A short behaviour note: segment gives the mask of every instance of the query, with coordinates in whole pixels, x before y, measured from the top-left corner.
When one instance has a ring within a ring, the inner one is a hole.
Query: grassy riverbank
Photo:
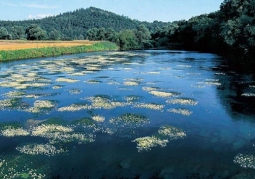
[[[83,44],[75,43],[71,41],[70,42],[66,41],[68,42],[58,42],[66,45],[60,45],[55,42],[48,42],[36,43],[34,44],[38,46],[38,48],[28,48],[31,46],[27,45],[27,49],[25,44],[20,44],[16,46],[16,50],[14,45],[10,50],[1,50],[0,48],[0,61],[4,61],[22,59],[34,58],[49,57],[58,56],[68,54],[72,54],[88,52],[100,51],[113,50],[118,50],[119,48],[116,44],[109,42],[103,41],[105,42],[96,42],[87,44]],[[24,47],[23,49],[18,49],[20,45]],[[46,45],[42,46],[39,45],[43,43]],[[30,42],[33,43],[35,42]]]

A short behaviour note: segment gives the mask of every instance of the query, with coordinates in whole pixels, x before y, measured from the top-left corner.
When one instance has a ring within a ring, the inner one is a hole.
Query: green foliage
[[[49,40],[59,40],[61,36],[60,32],[55,29],[49,32]]]
[[[116,35],[116,39],[115,40],[117,44],[120,48],[122,50],[130,50],[139,48],[138,45],[138,40],[135,34],[132,30],[124,30],[120,32]]]
[[[111,29],[115,32],[118,32],[124,30],[130,29],[134,29],[141,24],[144,24],[150,31],[154,31],[158,28],[160,28],[167,24],[159,21],[156,21],[152,23],[146,22],[142,22],[135,20],[106,11],[93,7],[86,9],[78,9],[78,10],[57,15],[53,17],[49,17],[41,19],[36,20],[16,21],[0,21],[0,27],[4,27],[8,30],[11,36],[13,34],[9,30],[14,26],[19,26],[25,29],[33,24],[37,25],[44,30],[50,35],[50,32],[57,30],[61,35],[61,40],[67,40],[67,39],[71,40],[82,39],[80,38],[86,39],[86,34],[89,29],[98,28],[96,29],[104,28],[108,33],[113,34],[107,29]],[[113,38],[108,36],[106,39]],[[105,40],[104,37],[101,37],[102,40]],[[102,29],[103,31],[99,33],[104,33],[104,30]],[[23,32],[23,36],[26,34]]]
[[[9,34],[8,33],[7,29],[3,27],[0,27],[0,39],[2,39],[6,40],[11,38]]]
[[[231,54],[240,57],[254,59],[255,54],[254,50],[255,46],[255,8],[255,0],[226,0],[220,5],[220,10],[213,13],[197,16],[192,18],[187,21],[180,21],[174,22],[165,27],[160,29],[152,34],[152,38],[156,47],[165,46],[169,47],[173,44],[178,43],[181,47],[186,49],[206,51],[214,52],[224,54]]]
[[[88,52],[99,51],[114,50],[118,50],[118,46],[114,43],[108,42],[102,41],[104,42],[99,42],[89,46],[82,46],[62,47],[52,47],[40,48],[32,49],[16,50],[4,51],[0,51],[0,61],[4,61],[20,59],[34,58],[47,57],[63,55],[67,54],[71,54]]]
[[[27,28],[25,32],[27,36],[27,40],[41,40],[46,39],[47,35],[46,31],[42,30],[38,25],[34,24],[31,25]]]
[[[10,28],[10,32],[12,36],[12,40],[23,39],[25,38],[25,32],[23,27],[21,26],[14,26]]]

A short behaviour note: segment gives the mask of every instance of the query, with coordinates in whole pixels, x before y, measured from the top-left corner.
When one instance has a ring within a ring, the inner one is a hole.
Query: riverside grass
[[[71,54],[81,53],[90,52],[114,50],[118,50],[120,48],[115,44],[110,42],[104,41],[100,42],[98,42],[91,45],[69,46],[71,47],[54,47],[34,48],[30,49],[10,50],[6,51],[1,49],[0,54],[0,61],[5,61],[23,59],[35,58],[48,57],[58,56],[62,55]]]

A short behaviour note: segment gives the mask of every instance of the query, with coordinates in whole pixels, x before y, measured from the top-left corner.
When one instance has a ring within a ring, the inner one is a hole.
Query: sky
[[[132,19],[143,21],[153,22],[155,20],[166,22],[171,22],[177,20],[187,20],[194,16],[207,13],[213,12],[219,10],[220,5],[224,0],[0,0],[0,20],[22,20],[35,19],[42,18],[48,16],[57,15],[61,13],[73,11],[77,9],[84,8],[95,7],[112,12],[117,14],[126,16]]]

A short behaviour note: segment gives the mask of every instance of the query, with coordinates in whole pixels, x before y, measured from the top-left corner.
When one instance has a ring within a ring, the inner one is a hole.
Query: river
[[[241,71],[230,66],[225,59],[213,54],[184,51],[164,50],[150,50],[146,51],[112,52],[89,53],[49,58],[5,62],[0,64],[0,178],[66,178],[70,179],[91,178],[219,178],[225,179],[254,178],[255,174],[255,75],[248,71]]]

